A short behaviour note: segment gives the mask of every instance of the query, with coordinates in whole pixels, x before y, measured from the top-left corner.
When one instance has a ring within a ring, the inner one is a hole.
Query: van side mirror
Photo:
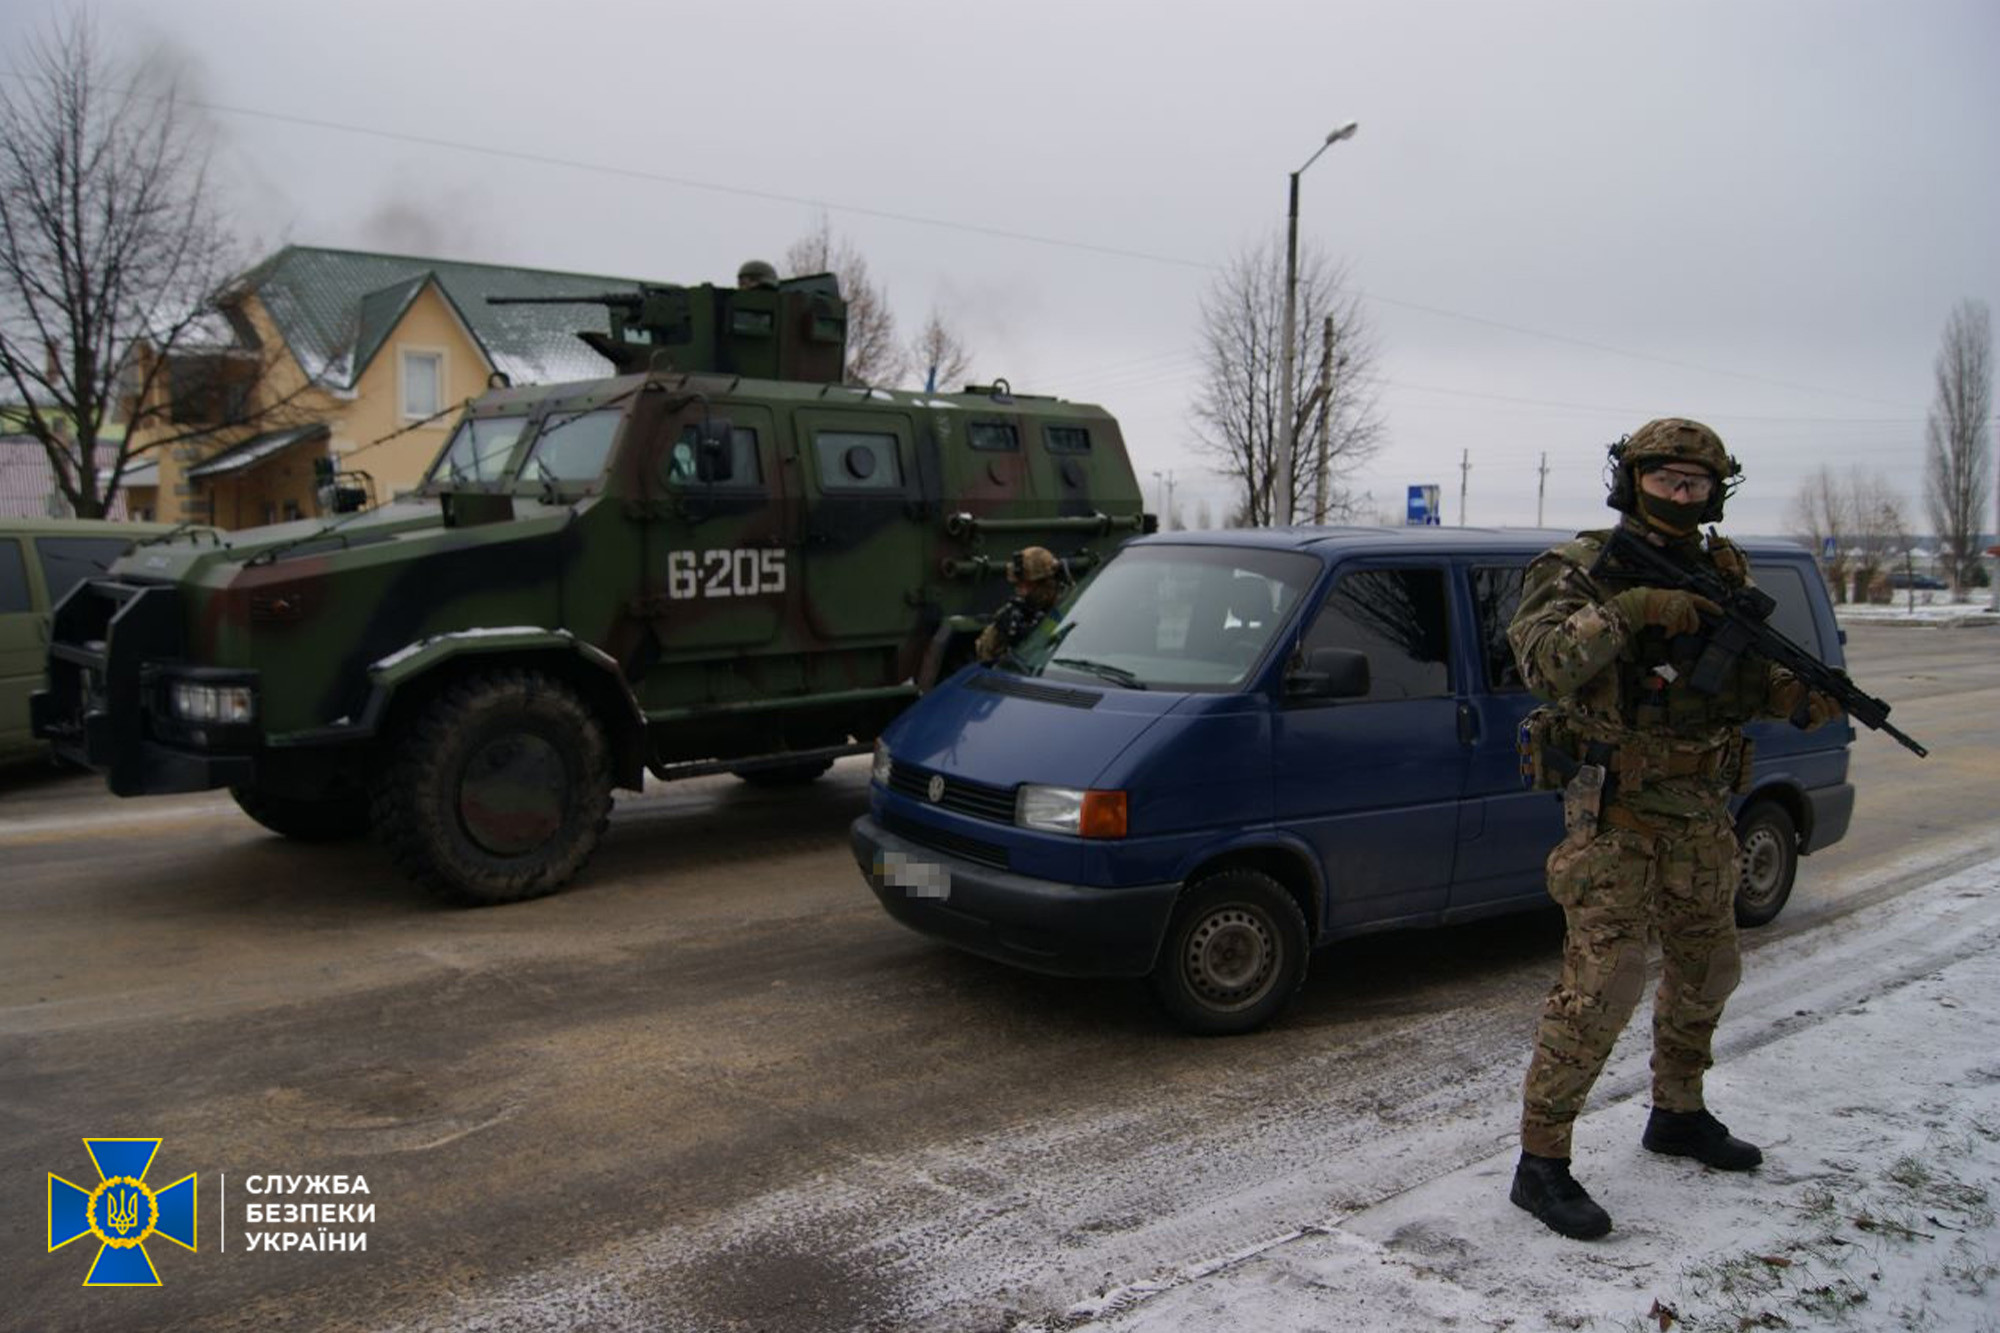
[[[1312,651],[1303,666],[1288,672],[1285,681],[1286,697],[1293,700],[1312,700],[1365,697],[1371,688],[1368,657],[1360,651],[1341,648],[1320,648]]]
[[[733,425],[727,418],[705,417],[697,429],[696,452],[696,479],[703,483],[727,482],[733,477]]]

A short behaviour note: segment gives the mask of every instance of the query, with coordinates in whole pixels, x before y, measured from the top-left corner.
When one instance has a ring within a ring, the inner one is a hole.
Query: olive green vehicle
[[[922,686],[967,658],[982,614],[1003,600],[1006,555],[1036,543],[1088,568],[1126,536],[1151,528],[1116,422],[1101,409],[992,388],[933,395],[840,386],[845,312],[831,277],[760,290],[670,286],[607,299],[613,332],[592,340],[626,374],[575,384],[494,388],[472,404],[415,492],[363,513],[226,534],[226,545],[151,544],[77,587],[55,612],[47,689],[33,699],[34,730],[124,796],[225,788],[266,828],[308,841],[374,832],[415,880],[456,899],[500,903],[555,891],[587,862],[605,825],[613,788],[638,789],[644,778],[731,772],[758,784],[809,782],[841,755],[862,752]]]

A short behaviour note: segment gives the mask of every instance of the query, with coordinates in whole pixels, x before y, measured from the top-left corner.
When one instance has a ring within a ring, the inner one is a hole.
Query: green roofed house
[[[164,384],[166,416],[133,431],[137,447],[199,425],[242,417],[246,405],[266,408],[258,423],[145,455],[158,470],[131,478],[128,502],[164,521],[193,520],[231,529],[319,514],[314,460],[329,456],[378,502],[416,484],[452,426],[456,406],[483,391],[497,372],[515,384],[553,383],[611,375],[613,366],[576,336],[584,329],[610,333],[610,316],[600,304],[488,305],[488,296],[544,297],[638,291],[637,280],[290,245],[242,275],[224,299],[225,328],[206,346],[176,351]]]

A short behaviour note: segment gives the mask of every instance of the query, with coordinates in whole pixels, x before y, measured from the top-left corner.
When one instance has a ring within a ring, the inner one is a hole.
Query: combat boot
[[[1587,1240],[1600,1238],[1611,1230],[1613,1224],[1607,1212],[1594,1201],[1569,1172],[1570,1159],[1545,1157],[1522,1152],[1510,1193],[1511,1202],[1528,1211],[1549,1228],[1569,1238]]]
[[[1761,1149],[1731,1135],[1724,1125],[1705,1109],[1689,1112],[1668,1111],[1656,1107],[1652,1111],[1642,1138],[1643,1146],[1651,1151],[1667,1155],[1689,1157],[1719,1170],[1746,1171],[1756,1168],[1762,1161]]]

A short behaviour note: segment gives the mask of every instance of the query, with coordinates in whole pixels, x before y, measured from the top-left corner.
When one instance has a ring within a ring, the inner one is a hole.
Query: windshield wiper
[[[1148,687],[1131,671],[1109,664],[1081,658],[1058,657],[1051,659],[1051,665],[1070,667],[1103,678],[1128,689],[1143,690]]]

